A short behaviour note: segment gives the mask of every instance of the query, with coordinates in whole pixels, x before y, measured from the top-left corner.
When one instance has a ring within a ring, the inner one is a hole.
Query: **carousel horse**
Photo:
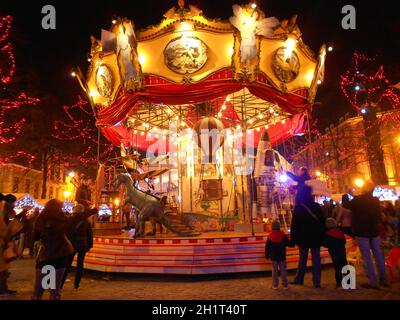
[[[140,210],[137,219],[137,225],[135,237],[143,237],[145,230],[145,221],[157,222],[171,231],[177,234],[191,236],[192,232],[185,232],[176,228],[165,215],[164,207],[160,200],[152,195],[141,191],[136,188],[133,180],[129,174],[120,174],[114,179],[113,184],[116,189],[122,184],[126,187],[127,195],[125,201],[130,203]],[[152,235],[155,233],[154,227]]]

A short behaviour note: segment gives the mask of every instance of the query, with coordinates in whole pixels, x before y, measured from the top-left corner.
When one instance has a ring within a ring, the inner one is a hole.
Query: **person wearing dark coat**
[[[66,216],[62,210],[63,203],[55,198],[47,202],[43,210],[37,219],[35,227],[35,239],[41,241],[41,247],[39,251],[36,263],[36,275],[34,289],[32,300],[41,300],[45,289],[43,288],[42,283],[43,278],[49,273],[47,272],[42,273],[43,267],[52,266],[55,270],[55,288],[50,290],[50,296],[52,300],[59,300],[61,297],[61,284],[67,264],[67,260],[69,256],[73,251],[73,248],[66,235],[67,223],[68,221]]]
[[[323,240],[325,229],[325,219],[320,205],[314,201],[311,188],[305,185],[297,190],[296,204],[294,209],[291,227],[291,241],[299,247],[299,261],[297,273],[292,284],[303,285],[307,265],[308,253],[311,249],[312,261],[312,273],[313,283],[316,288],[321,288],[321,268],[320,249]]]
[[[75,289],[79,288],[80,283],[83,272],[85,255],[93,246],[93,235],[92,228],[88,220],[88,218],[94,214],[97,214],[97,209],[95,208],[89,210],[85,210],[84,205],[79,204],[73,208],[73,216],[69,218],[67,230],[67,235],[73,246],[74,250],[72,254],[68,258],[67,264],[66,271],[63,278],[61,288],[63,288],[66,278],[70,270],[75,255],[77,255],[77,265],[74,284]]]
[[[328,218],[326,221],[326,226],[327,230],[324,237],[323,246],[328,248],[329,253],[332,261],[335,272],[336,286],[338,288],[342,287],[342,280],[343,276],[342,271],[343,267],[347,265],[346,248],[346,239],[344,234],[337,226],[336,220],[332,218]]]
[[[281,275],[282,282],[284,289],[288,289],[288,284],[286,266],[286,247],[290,245],[289,239],[280,229],[280,225],[279,221],[272,221],[272,232],[268,236],[266,243],[265,250],[265,255],[266,259],[271,259],[272,263],[272,270],[273,284],[272,289],[278,289],[279,281],[279,271]]]
[[[369,281],[370,282],[360,285],[365,288],[377,289],[379,284],[380,285],[388,288],[389,284],[386,273],[385,260],[381,245],[381,240],[379,236],[379,227],[382,222],[382,217],[379,199],[373,197],[373,192],[375,187],[373,183],[368,181],[364,183],[362,194],[354,198],[350,203],[350,209],[352,212],[352,220],[353,234],[357,242],[364,262],[364,268]],[[376,266],[378,270],[378,277],[376,273],[374,264],[371,258],[371,252],[375,260]]]
[[[3,197],[4,202],[3,212],[5,223],[8,225],[10,221],[10,220],[14,218],[16,214],[14,210],[14,206],[16,201],[17,200],[15,196],[11,194],[8,194]]]

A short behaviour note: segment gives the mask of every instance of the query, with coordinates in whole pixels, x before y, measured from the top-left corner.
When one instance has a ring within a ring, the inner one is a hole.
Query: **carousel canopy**
[[[106,137],[116,145],[131,145],[144,149],[156,139],[161,139],[168,135],[173,124],[180,128],[191,128],[200,118],[212,116],[220,119],[226,128],[241,128],[246,131],[254,129],[255,137],[253,146],[257,145],[262,130],[268,130],[272,144],[277,144],[291,136],[304,133],[304,114],[311,108],[316,92],[317,85],[323,81],[326,50],[323,44],[317,59],[303,42],[296,18],[280,21],[273,17],[267,17],[256,5],[233,6],[232,17],[227,21],[206,19],[201,10],[191,5],[185,8],[184,1],[179,1],[178,6],[169,10],[160,24],[137,32],[131,19],[114,19],[110,31],[102,30],[100,40],[96,40],[92,35],[91,62],[86,78],[78,69],[75,73],[93,105],[98,125]]]

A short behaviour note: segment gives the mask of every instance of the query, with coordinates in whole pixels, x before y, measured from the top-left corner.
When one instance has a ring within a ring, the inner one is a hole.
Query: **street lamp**
[[[361,188],[364,184],[364,180],[360,178],[358,178],[354,180],[354,183],[356,187]]]
[[[64,196],[65,200],[67,200],[68,202],[70,195],[71,197],[71,192],[67,190],[64,191]]]

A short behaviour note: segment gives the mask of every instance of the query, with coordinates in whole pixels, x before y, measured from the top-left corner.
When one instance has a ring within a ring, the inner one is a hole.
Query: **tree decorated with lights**
[[[377,57],[368,57],[356,51],[353,54],[352,66],[342,74],[341,77],[340,87],[346,99],[356,110],[362,114],[366,114],[368,110],[372,111],[387,110],[393,108],[400,108],[400,96],[397,89],[391,85],[385,73],[383,65],[378,64]]]
[[[364,130],[367,150],[372,180],[377,184],[385,185],[388,181],[387,175],[385,170],[384,159],[381,143],[380,126],[389,119],[383,116],[378,119],[377,112],[384,110],[396,109],[400,109],[400,97],[396,88],[390,85],[390,82],[385,74],[384,67],[378,63],[376,57],[369,57],[358,52],[354,52],[353,59],[351,67],[342,74],[340,86],[345,97],[352,107],[354,107],[363,118]]]
[[[113,153],[114,147],[112,144],[108,143],[99,135],[89,103],[80,97],[79,96],[76,103],[70,106],[64,106],[65,120],[55,120],[53,138],[64,142],[70,151],[69,161],[71,166],[96,167],[98,161],[104,161]]]
[[[6,145],[14,142],[20,134],[27,119],[23,115],[23,108],[34,105],[40,100],[30,97],[24,92],[17,90],[14,85],[13,81],[16,69],[16,64],[13,47],[10,41],[10,37],[12,22],[12,16],[0,17],[0,145]],[[23,151],[13,151],[11,155],[0,155],[0,162],[7,162],[16,158],[22,157],[26,159],[30,162],[34,161],[34,156]]]

